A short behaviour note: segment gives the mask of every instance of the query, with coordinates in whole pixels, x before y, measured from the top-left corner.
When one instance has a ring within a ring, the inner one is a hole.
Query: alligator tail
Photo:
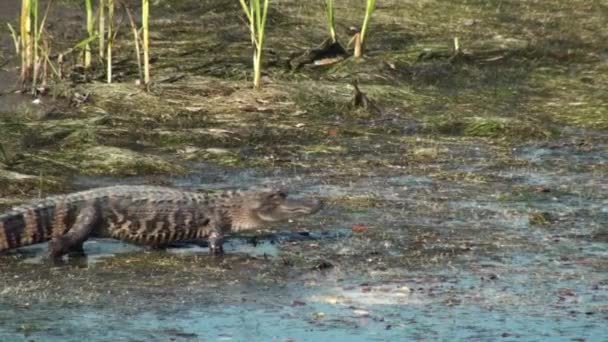
[[[22,247],[50,240],[52,237],[62,235],[67,231],[66,222],[69,215],[65,202],[62,201],[57,203],[47,203],[35,205],[27,205],[15,208],[7,213],[0,215],[0,252],[15,248]]]

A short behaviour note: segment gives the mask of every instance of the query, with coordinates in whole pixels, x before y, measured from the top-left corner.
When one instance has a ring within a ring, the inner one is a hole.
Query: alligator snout
[[[318,199],[311,198],[309,199],[286,199],[285,203],[281,206],[284,211],[296,214],[306,215],[315,213],[320,210],[323,206],[323,202]]]

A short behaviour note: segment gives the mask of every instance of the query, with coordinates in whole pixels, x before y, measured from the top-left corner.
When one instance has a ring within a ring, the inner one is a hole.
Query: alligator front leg
[[[222,234],[218,232],[212,232],[209,236],[208,240],[210,253],[212,255],[218,256],[224,254],[223,245],[223,234]]]
[[[79,255],[83,256],[84,254],[83,244],[89,236],[97,219],[97,213],[94,207],[90,207],[82,210],[77,217],[72,227],[64,235],[53,237],[49,244],[49,257],[54,260],[58,260],[65,254]]]

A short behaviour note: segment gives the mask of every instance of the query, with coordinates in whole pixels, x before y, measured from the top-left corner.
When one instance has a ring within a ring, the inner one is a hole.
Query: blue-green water
[[[298,195],[321,196],[329,202],[321,214],[251,235],[260,236],[254,243],[249,236],[234,237],[226,243],[227,256],[214,260],[204,245],[186,245],[155,252],[112,240],[94,240],[84,244],[89,257],[85,264],[50,267],[44,257],[45,245],[32,246],[15,255],[4,257],[1,278],[5,285],[0,292],[0,341],[394,341],[398,340],[489,341],[608,341],[608,182],[595,170],[604,163],[605,151],[557,155],[551,150],[526,147],[516,151],[514,157],[529,162],[526,167],[515,167],[498,171],[484,159],[473,159],[465,169],[482,179],[476,182],[454,182],[435,177],[389,174],[369,174],[358,177],[324,179],[323,171],[302,177],[298,173],[229,170],[200,167],[206,171],[173,180],[175,187],[214,189],[251,185],[285,185]],[[81,178],[77,183],[99,185],[117,180]],[[364,233],[351,230],[354,225],[364,226]],[[534,222],[537,214],[545,219]]]
[[[315,290],[268,290],[274,299],[265,303],[251,303],[257,299],[245,295],[240,304],[217,304],[194,307],[176,305],[150,310],[145,308],[104,308],[85,306],[30,306],[26,308],[2,307],[0,337],[1,341],[75,341],[92,340],[115,341],[249,341],[316,341],[323,340],[346,341],[447,340],[536,340],[567,341],[575,339],[590,341],[605,341],[608,315],[593,295],[577,295],[563,303],[553,292],[568,284],[578,293],[590,285],[582,281],[566,282],[540,288],[531,283],[514,288],[506,281],[500,279],[479,288],[480,280],[475,280],[437,289],[438,297],[451,291],[455,300],[462,303],[442,303],[431,300],[425,295],[410,294],[404,297],[392,295],[384,291],[358,299],[359,289],[349,294],[333,292],[340,300],[330,296],[326,301],[314,296]],[[546,305],[529,304],[527,301],[547,301]],[[595,292],[603,293],[605,304],[606,284]],[[463,289],[458,285],[471,284],[475,289]],[[318,290],[332,295],[333,291]],[[292,304],[294,300],[302,301],[297,305]]]

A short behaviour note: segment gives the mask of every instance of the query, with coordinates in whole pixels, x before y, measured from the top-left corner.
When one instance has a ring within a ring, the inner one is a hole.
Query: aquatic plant
[[[133,43],[136,53],[137,63],[138,67],[139,81],[147,85],[150,81],[149,50],[149,0],[142,0],[142,18],[141,37],[137,26],[131,12],[125,3],[119,1],[127,15],[133,36]],[[108,14],[107,18],[108,22],[108,30],[105,39],[107,46],[106,50],[107,74],[107,83],[112,83],[112,53],[113,43],[117,33],[113,27],[114,5],[114,0],[107,0],[107,4]],[[105,28],[105,21],[103,9],[104,0],[100,1],[100,36],[102,36],[100,40],[100,54],[103,59],[103,49],[104,41],[102,33]],[[143,69],[142,66],[142,51],[143,53]]]
[[[20,38],[18,34],[17,34],[15,30],[10,23],[7,23],[7,25],[14,43],[15,48],[15,52],[18,54],[20,54]]]
[[[128,18],[133,36],[134,45],[136,52],[139,79],[137,81],[141,82],[143,78],[141,58],[140,45],[139,32],[136,25],[130,10],[123,2],[123,5]]]
[[[95,35],[94,26],[94,20],[93,11],[92,0],[85,0],[86,22],[86,27],[88,36],[87,40],[92,40]],[[91,66],[91,45],[88,41],[85,45],[84,65],[86,69]]]
[[[20,80],[23,85],[31,73],[32,67],[32,47],[31,43],[32,39],[31,25],[31,16],[32,0],[22,0],[20,19],[20,40],[21,44],[20,53],[21,61]]]
[[[249,0],[248,5],[246,0],[239,0],[243,10],[248,20],[253,48],[253,58],[254,78],[253,80],[254,88],[259,88],[261,84],[261,66],[264,36],[269,0],[263,0],[263,6],[261,3],[262,0]]]
[[[142,0],[142,37],[143,43],[144,65],[144,84],[149,84],[150,80],[149,52],[149,0]]]
[[[133,37],[133,42],[136,53],[137,62],[138,68],[139,82],[143,82],[145,84],[149,84],[150,80],[149,51],[149,0],[142,0],[142,35],[140,40],[139,30],[137,27],[130,10],[123,2],[122,5],[128,17]],[[143,69],[142,66],[142,53],[140,48],[140,44],[143,48]]]
[[[107,39],[106,60],[107,64],[106,75],[106,79],[107,83],[112,83],[112,60],[113,34],[113,28],[114,6],[114,0],[107,0],[107,5],[108,11],[107,18],[108,20]]]
[[[39,19],[39,4],[38,0],[22,0],[20,19],[20,33],[18,37],[13,29],[9,26],[21,58],[20,81],[22,88],[26,88],[26,83],[31,82],[31,90],[34,95],[39,90],[37,86],[39,82],[44,84],[46,76],[46,64],[48,61],[48,45],[45,40],[44,29],[46,20],[52,0],[48,2],[43,18]],[[39,73],[42,67],[43,74]]]
[[[98,29],[99,35],[99,52],[100,58],[104,59],[105,47],[105,7],[106,7],[105,0],[99,0],[99,5],[98,3],[99,9]]]
[[[326,17],[331,38],[333,43],[336,43],[337,41],[335,29],[335,22],[334,7],[333,0],[326,0],[325,6],[326,12]]]
[[[366,0],[366,6],[365,15],[362,27],[360,32],[356,34],[353,38],[355,45],[354,57],[361,57],[362,55],[363,49],[368,31],[371,18],[372,14],[375,10],[375,6],[376,0]]]

